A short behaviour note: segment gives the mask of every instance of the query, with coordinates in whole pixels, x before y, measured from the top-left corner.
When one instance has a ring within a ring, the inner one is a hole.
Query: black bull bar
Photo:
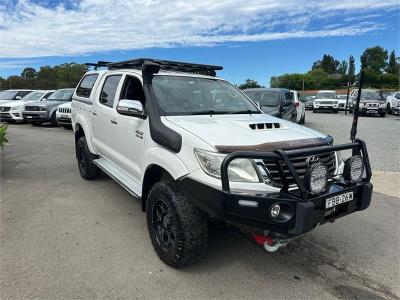
[[[291,150],[279,150],[272,152],[261,152],[239,151],[228,154],[224,159],[221,165],[221,171],[222,189],[226,192],[230,193],[230,188],[228,172],[229,164],[234,160],[239,158],[250,159],[266,159],[275,161],[281,178],[283,183],[282,191],[289,193],[289,184],[285,177],[286,177],[282,166],[282,162],[286,164],[290,174],[293,178],[300,192],[300,196],[293,195],[300,201],[308,201],[309,195],[304,182],[300,178],[293,165],[290,160],[292,158],[296,158],[325,153],[335,151],[352,150],[352,155],[361,155],[364,162],[366,176],[363,181],[368,182],[371,180],[372,173],[367,150],[365,142],[361,139],[357,139],[353,142],[344,144],[327,146],[322,146]]]

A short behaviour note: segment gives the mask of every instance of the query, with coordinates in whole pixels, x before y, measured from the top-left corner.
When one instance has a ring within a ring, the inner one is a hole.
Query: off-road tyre
[[[76,155],[78,163],[80,175],[85,179],[88,180],[96,179],[101,173],[101,171],[93,162],[94,158],[95,160],[95,155],[91,153],[89,149],[87,144],[86,139],[83,135],[82,137],[80,137],[76,143]]]
[[[31,125],[37,127],[41,125],[43,123],[41,122],[31,122]]]
[[[380,117],[385,117],[386,115],[386,113],[380,113]]]
[[[333,113],[336,114],[338,113],[338,110],[333,110]]]
[[[192,263],[200,259],[205,252],[207,244],[207,234],[208,236],[207,222],[201,212],[194,207],[177,188],[173,181],[160,181],[152,187],[147,198],[146,205],[147,226],[152,244],[157,254],[162,261],[173,268],[178,268]]]
[[[313,113],[317,113],[318,111],[318,110],[313,108]]]

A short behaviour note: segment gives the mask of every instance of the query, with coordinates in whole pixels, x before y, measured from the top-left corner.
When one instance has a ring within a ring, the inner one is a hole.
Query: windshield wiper
[[[206,110],[202,111],[201,111],[190,114],[193,115],[210,115],[223,114],[227,114],[230,112],[222,111]]]
[[[262,113],[260,111],[248,110],[245,110],[241,111],[231,112],[231,114],[258,114]]]

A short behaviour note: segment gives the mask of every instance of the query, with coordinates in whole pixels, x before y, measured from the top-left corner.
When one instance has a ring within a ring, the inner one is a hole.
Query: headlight
[[[362,179],[363,174],[364,170],[364,165],[363,158],[359,155],[355,155],[357,156],[353,156],[346,160],[345,164],[344,169],[343,175],[346,180],[351,182],[352,183],[357,183],[361,181]]]
[[[324,191],[326,187],[327,183],[328,175],[328,170],[327,168],[324,164],[318,163],[317,164],[311,165],[308,170],[307,178],[307,182],[309,190],[312,194],[318,194]]]
[[[22,110],[24,106],[22,105],[20,106],[12,107],[12,109],[10,110],[14,111],[18,110]]]
[[[228,176],[230,181],[239,182],[250,182],[254,183],[261,182],[260,176],[256,169],[255,164],[252,160],[239,158],[234,160],[229,164],[228,171]],[[197,159],[199,163],[202,168],[207,174],[216,178],[221,178],[221,165],[226,155],[218,153],[197,149],[195,149],[195,154]]]

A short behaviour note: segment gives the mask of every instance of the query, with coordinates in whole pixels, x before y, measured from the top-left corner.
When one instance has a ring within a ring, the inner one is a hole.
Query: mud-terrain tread
[[[208,233],[207,226],[207,222],[199,210],[194,207],[177,188],[173,182],[164,182],[157,182],[151,189],[148,196],[146,205],[147,223],[150,236],[154,249],[161,260],[172,267],[177,268],[190,264],[201,258],[205,252],[207,244],[207,239]],[[173,218],[176,218],[177,235],[178,239],[177,243],[181,246],[174,249],[174,255],[168,255],[157,243],[152,231],[151,218],[152,211],[151,206],[156,199],[161,198],[167,200],[169,205],[173,208]]]
[[[78,159],[77,157],[80,174],[84,179],[89,180],[95,179],[101,174],[101,170],[93,163],[93,161],[95,157],[90,151],[87,144],[85,136],[81,136],[78,140],[76,144],[76,150],[79,151],[79,148],[82,147],[84,148],[86,157],[88,162],[86,167],[84,170],[79,162],[79,157]]]

